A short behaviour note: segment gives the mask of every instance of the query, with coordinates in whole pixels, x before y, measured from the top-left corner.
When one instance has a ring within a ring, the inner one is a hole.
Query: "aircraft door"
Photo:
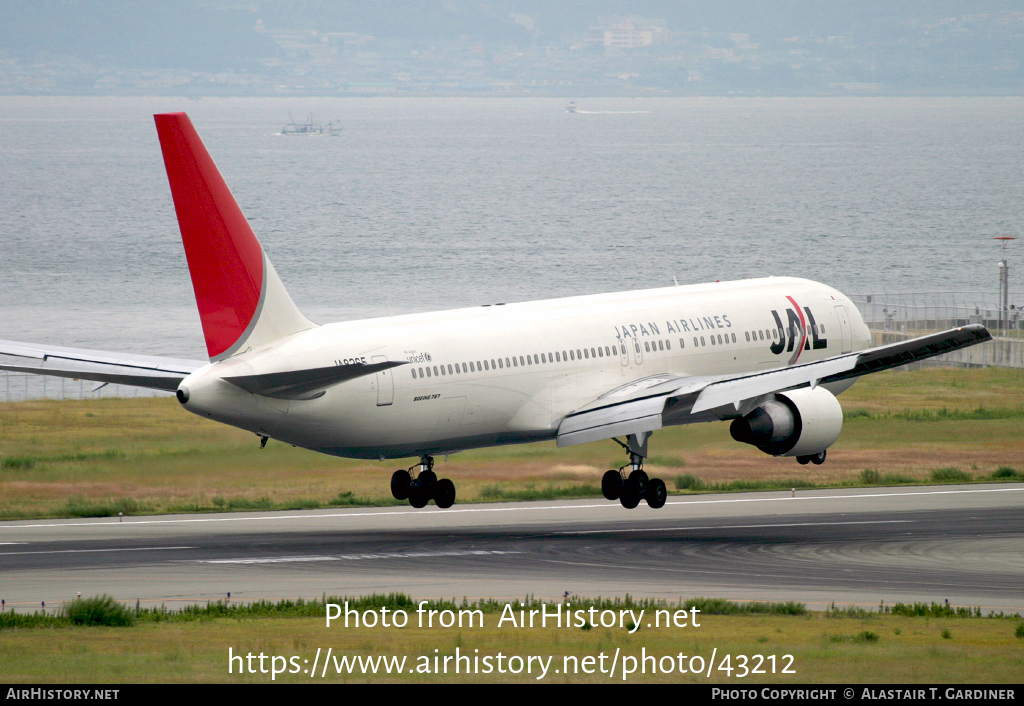
[[[640,341],[636,338],[632,338],[630,344],[633,350],[633,355],[635,363],[639,365],[643,363],[643,350]]]
[[[617,348],[620,354],[620,359],[622,367],[627,367],[629,364],[629,356],[627,351],[626,344],[621,338],[617,342]]]
[[[852,350],[852,330],[848,314],[844,305],[836,305],[835,309],[839,323],[841,336],[841,354],[850,353]]]
[[[386,406],[393,404],[394,392],[393,369],[386,369],[376,373],[377,401],[377,406]],[[387,356],[372,356],[372,363],[387,362]]]

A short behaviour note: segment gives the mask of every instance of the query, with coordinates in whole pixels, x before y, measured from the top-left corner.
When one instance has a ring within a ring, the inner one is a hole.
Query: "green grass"
[[[411,664],[460,654],[552,655],[554,662],[545,682],[622,682],[621,672],[611,681],[607,673],[556,675],[553,669],[566,663],[563,658],[619,654],[621,658],[657,656],[729,654],[735,670],[737,655],[776,655],[776,663],[791,654],[795,674],[765,673],[741,682],[848,683],[1017,683],[1024,667],[1024,624],[1018,619],[981,618],[973,608],[951,617],[937,604],[912,606],[906,614],[893,610],[836,609],[825,613],[808,612],[800,603],[735,603],[709,597],[680,601],[569,598],[573,608],[603,610],[675,610],[699,608],[698,627],[649,627],[650,612],[646,612],[631,635],[625,627],[602,627],[600,617],[579,627],[498,628],[505,603],[527,610],[559,605],[535,600],[429,601],[426,610],[479,608],[484,614],[483,626],[444,629],[417,626],[416,600],[404,594],[376,594],[369,596],[300,601],[261,602],[245,605],[222,602],[173,610],[120,605],[102,597],[71,602],[78,608],[44,615],[0,614],[0,653],[6,679],[12,683],[311,682],[310,674],[237,673],[228,674],[228,653],[297,656],[312,663],[318,650],[330,647],[335,655],[405,656]],[[536,673],[449,674],[338,674],[332,664],[325,679],[318,674],[315,681],[443,683],[470,682],[537,683]],[[325,628],[324,601],[345,604],[356,611],[405,610],[410,618],[407,628],[345,627],[341,620]],[[658,682],[737,683],[737,674],[719,670],[717,659],[711,674],[630,674],[627,683]]]
[[[557,486],[553,484],[549,484],[542,488],[538,488],[534,483],[527,483],[521,488],[507,488],[496,484],[484,486],[480,491],[480,499],[488,501],[522,501],[545,500],[568,498],[600,497],[602,493],[599,486],[588,484],[581,484],[565,486]]]
[[[338,507],[403,505],[389,494],[389,478],[395,468],[412,466],[416,459],[381,462],[332,458],[272,441],[261,451],[257,436],[188,414],[171,398],[131,398],[0,403],[0,519],[17,519],[238,511],[299,510]],[[843,433],[823,466],[798,466],[792,458],[773,458],[731,439],[726,422],[659,429],[652,438],[648,475],[664,478],[672,492],[739,492],[939,482],[1020,482],[1024,477],[1019,471],[1020,440],[1024,435],[1024,371],[994,369],[894,371],[865,377],[839,398],[847,411]],[[601,474],[626,463],[626,455],[609,440],[559,449],[553,442],[471,450],[438,461],[436,472],[456,483],[458,503],[598,497]],[[962,476],[943,475],[933,482],[932,473],[957,468]]]

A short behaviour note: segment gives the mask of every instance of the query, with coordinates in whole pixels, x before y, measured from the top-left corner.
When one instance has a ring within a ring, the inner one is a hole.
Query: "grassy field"
[[[460,655],[553,656],[545,682],[622,682],[622,657],[640,658],[643,650],[657,658],[685,654],[684,667],[696,669],[701,662],[688,659],[697,655],[704,659],[703,674],[652,673],[628,675],[627,682],[717,682],[739,686],[756,682],[949,683],[1018,683],[1024,670],[1024,646],[1019,621],[997,618],[926,618],[874,613],[856,616],[809,613],[801,615],[702,615],[697,628],[641,628],[632,634],[621,628],[497,628],[498,613],[487,614],[483,627],[439,629],[411,627],[403,629],[325,627],[323,618],[261,618],[149,623],[130,628],[96,627],[0,629],[0,660],[7,683],[240,682],[271,682],[270,674],[228,673],[228,651],[294,657],[305,669],[313,664],[318,647],[337,656],[404,656],[408,659],[402,675],[337,672],[333,660],[325,678],[302,673],[277,675],[276,682],[455,682],[537,682],[537,664],[532,673],[459,675],[433,673],[433,657]],[[720,669],[723,655],[732,655],[728,667],[739,668],[738,655],[776,655],[776,672],[791,663],[794,674],[766,673],[741,678]],[[564,666],[563,656],[607,655],[606,672],[617,649],[621,657],[616,674],[554,674]],[[425,655],[432,673],[408,673],[422,665]],[[717,654],[709,679],[706,661]]]
[[[272,441],[261,451],[256,436],[187,414],[170,397],[0,403],[0,519],[231,510],[294,509],[357,504],[392,504],[387,482],[393,470],[416,460],[382,463],[331,458]],[[865,377],[840,397],[848,418],[843,433],[823,466],[800,466],[792,459],[776,459],[731,440],[726,423],[671,428],[654,433],[647,472],[665,479],[670,488],[731,489],[872,483],[981,480],[1001,471],[1004,481],[1024,478],[1020,449],[1024,425],[1024,370],[992,369],[932,369],[910,372],[893,371]],[[469,451],[438,461],[437,473],[455,481],[461,501],[597,496],[601,473],[624,462],[624,454],[610,441],[559,449],[548,443]]]

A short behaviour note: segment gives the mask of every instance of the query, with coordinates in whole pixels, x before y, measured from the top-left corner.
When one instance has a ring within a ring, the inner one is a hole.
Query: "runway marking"
[[[28,543],[26,542],[0,542],[0,546],[13,545],[24,545]]]
[[[325,513],[321,514],[261,516],[253,517],[221,517],[161,520],[147,520],[83,522],[57,522],[20,525],[16,524],[0,524],[0,529],[94,526],[115,526],[124,528],[140,525],[181,524],[285,520],[354,519],[369,517],[412,515],[426,517],[435,514],[444,516],[458,514],[479,513],[526,512],[540,512],[558,510],[602,509],[619,511],[619,506],[609,501],[597,504],[537,506],[491,507],[440,509],[432,511],[412,510]],[[855,494],[841,495],[810,495],[757,498],[735,498],[711,500],[682,500],[665,503],[672,506],[714,504],[780,502],[798,502],[812,500],[867,499],[891,497],[1013,492],[1024,492],[1024,488],[1007,488]]]
[[[490,550],[462,550],[460,551],[427,552],[385,553],[356,554],[352,555],[324,555],[234,559],[194,560],[194,563],[215,564],[263,564],[305,562],[348,561],[381,559],[422,558],[464,556],[503,555],[520,554],[524,552],[514,551]]]
[[[538,563],[546,563],[570,566],[581,566],[604,569],[630,570],[639,573],[662,573],[696,575],[709,575],[729,577],[736,576],[761,579],[782,579],[804,588],[809,586],[822,587],[818,590],[835,589],[836,585],[823,582],[840,580],[844,586],[853,585],[865,585],[871,587],[882,585],[889,587],[902,586],[918,589],[925,585],[930,588],[988,590],[1006,590],[1005,586],[990,584],[948,583],[935,581],[924,583],[927,579],[916,579],[922,582],[917,584],[896,578],[874,578],[863,579],[852,577],[822,576],[820,569],[812,575],[780,574],[746,570],[699,569],[661,565],[630,566],[621,564],[588,562],[552,559],[538,559]],[[763,588],[778,588],[777,584],[756,584]]]
[[[25,555],[48,554],[83,553],[116,552],[145,551],[174,550],[193,549],[196,547],[186,546],[178,546],[176,547],[153,547],[131,548],[108,548],[104,549],[52,550],[27,551],[17,552],[6,552],[0,553],[0,556],[16,556]]]
[[[760,524],[717,526],[713,525],[686,527],[650,528],[608,529],[579,531],[568,531],[556,532],[556,534],[574,535],[637,532],[655,532],[701,530],[736,529],[755,528],[794,527],[829,526],[913,523],[917,521],[909,520],[885,520],[883,521],[850,521],[844,522],[796,523]]]

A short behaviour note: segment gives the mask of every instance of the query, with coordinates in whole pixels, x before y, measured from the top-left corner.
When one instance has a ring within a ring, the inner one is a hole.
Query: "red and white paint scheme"
[[[39,359],[39,365],[2,365],[3,369],[126,384],[174,391],[185,410],[271,438],[332,455],[371,459],[418,457],[420,462],[393,474],[392,493],[420,508],[432,499],[443,508],[455,502],[454,484],[433,474],[433,456],[478,447],[555,440],[559,446],[613,439],[624,448],[629,463],[604,475],[604,495],[632,509],[643,499],[654,508],[665,504],[666,484],[642,471],[651,434],[664,426],[729,420],[733,437],[771,454],[820,464],[842,429],[842,411],[836,397],[860,376],[986,341],[991,337],[983,326],[967,326],[873,349],[868,329],[850,299],[829,286],[805,279],[776,277],[527,302],[319,325],[299,313],[185,113],[156,114],[155,119],[210,360],[190,361],[0,341],[0,353]]]

